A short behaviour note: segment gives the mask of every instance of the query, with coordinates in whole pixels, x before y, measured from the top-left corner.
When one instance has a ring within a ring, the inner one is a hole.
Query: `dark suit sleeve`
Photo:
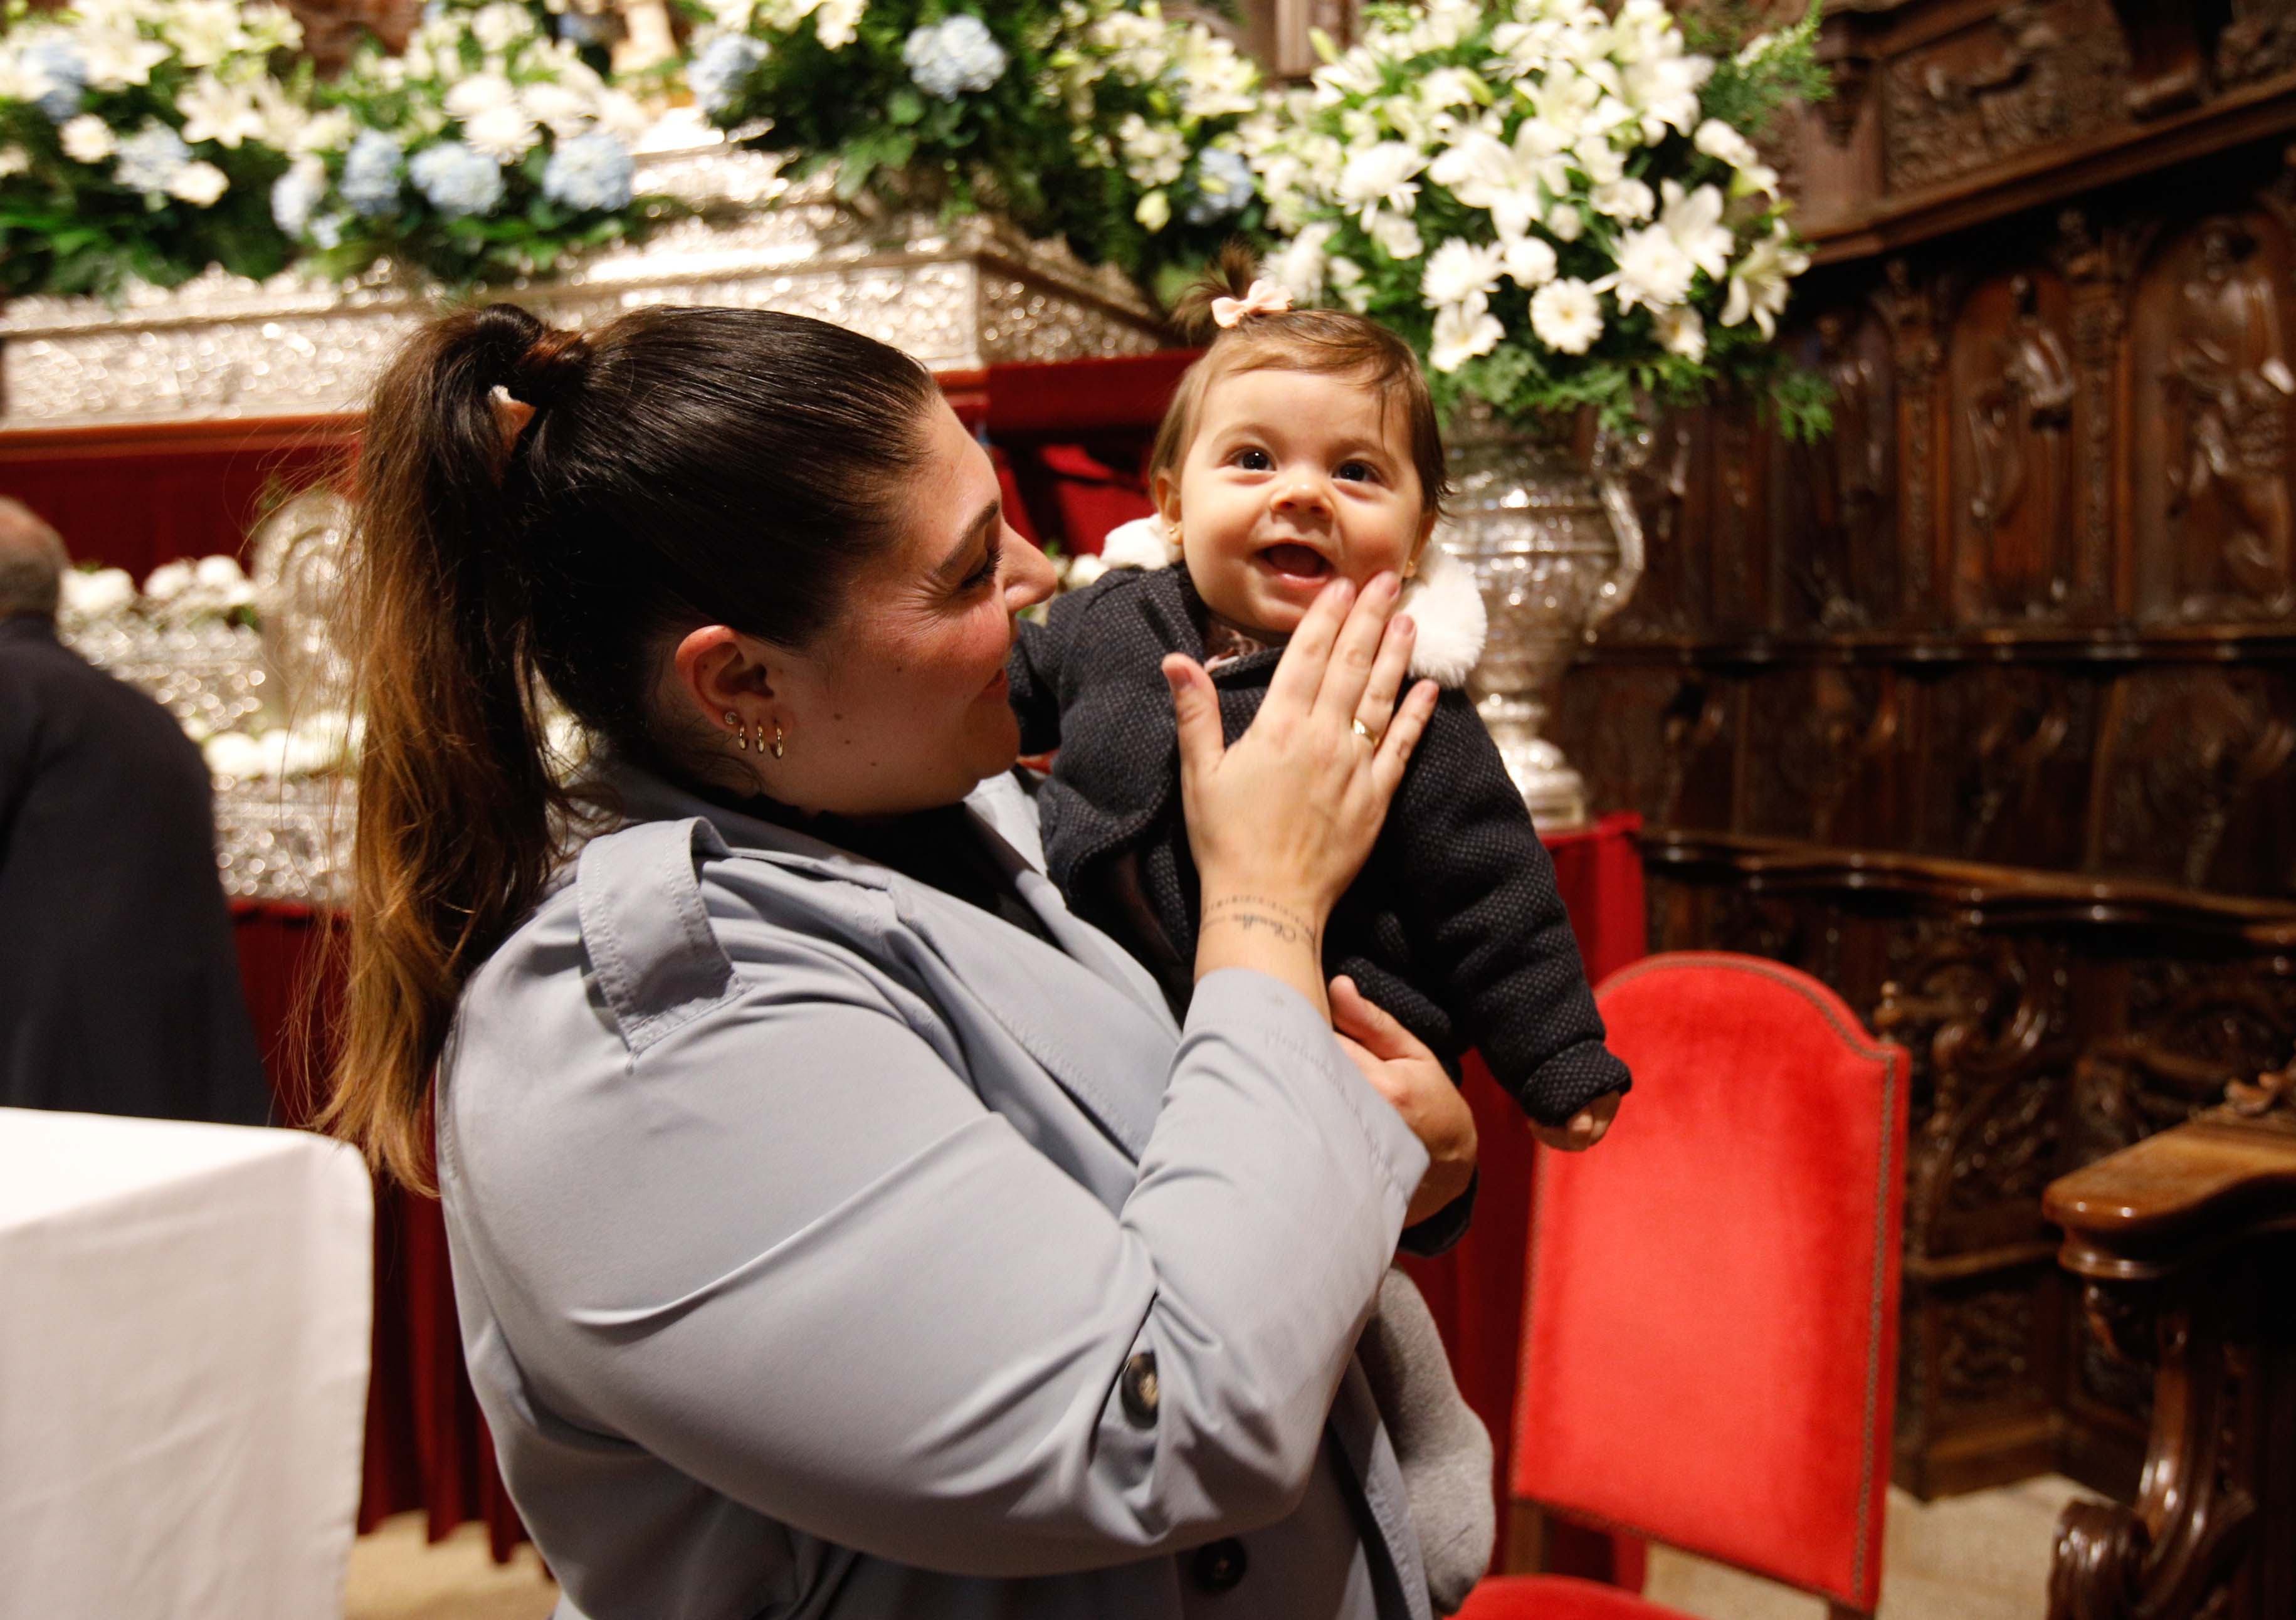
[[[1628,1071],[1603,1045],[1604,1035],[1549,858],[1480,719],[1464,691],[1444,691],[1390,813],[1385,855],[1414,961],[1425,964],[1428,983],[1504,1087],[1535,1121],[1558,1125],[1598,1097],[1630,1085]]]

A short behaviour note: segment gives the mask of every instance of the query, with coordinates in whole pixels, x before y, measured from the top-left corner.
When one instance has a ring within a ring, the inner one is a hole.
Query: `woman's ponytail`
[[[722,623],[775,646],[807,648],[840,619],[851,580],[906,520],[912,478],[928,458],[941,397],[930,372],[886,344],[816,319],[759,310],[655,307],[632,311],[586,338],[503,303],[433,322],[413,337],[379,380],[365,426],[347,597],[364,714],[349,968],[333,1094],[322,1122],[414,1187],[431,1184],[432,1079],[463,984],[538,902],[586,810],[553,773],[541,715],[545,692],[576,720],[594,754],[703,781],[725,734],[658,704],[662,660],[692,628]]]
[[[564,798],[546,763],[532,650],[529,571],[522,564],[521,440],[543,429],[500,405],[503,393],[529,407],[553,404],[577,380],[584,357],[578,335],[553,331],[521,307],[500,304],[434,323],[397,356],[376,387],[360,454],[358,509],[347,593],[365,728],[358,769],[355,884],[344,1042],[324,1125],[360,1143],[406,1183],[430,1187],[430,1081],[462,983],[539,896],[557,855],[555,830]]]

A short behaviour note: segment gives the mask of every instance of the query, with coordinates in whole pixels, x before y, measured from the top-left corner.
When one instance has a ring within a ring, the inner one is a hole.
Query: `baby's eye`
[[[1342,463],[1337,470],[1336,476],[1341,479],[1377,481],[1380,476],[1378,470],[1368,462],[1359,460],[1351,460]]]
[[[1243,470],[1252,471],[1267,471],[1274,470],[1275,463],[1267,453],[1256,447],[1248,447],[1237,452],[1232,458],[1234,464]]]

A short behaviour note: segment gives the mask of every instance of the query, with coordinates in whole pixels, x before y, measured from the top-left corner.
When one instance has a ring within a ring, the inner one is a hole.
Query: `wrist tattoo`
[[[1316,949],[1316,929],[1307,915],[1264,896],[1241,895],[1223,896],[1203,906],[1200,929],[1206,932],[1217,924],[1226,924],[1250,931],[1263,932],[1285,944],[1304,943]]]

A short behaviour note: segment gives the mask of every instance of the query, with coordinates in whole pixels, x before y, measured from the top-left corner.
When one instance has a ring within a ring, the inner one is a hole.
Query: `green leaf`
[[[886,106],[889,118],[897,125],[906,126],[914,125],[923,119],[926,110],[923,99],[913,89],[905,86],[895,90],[888,99]]]

